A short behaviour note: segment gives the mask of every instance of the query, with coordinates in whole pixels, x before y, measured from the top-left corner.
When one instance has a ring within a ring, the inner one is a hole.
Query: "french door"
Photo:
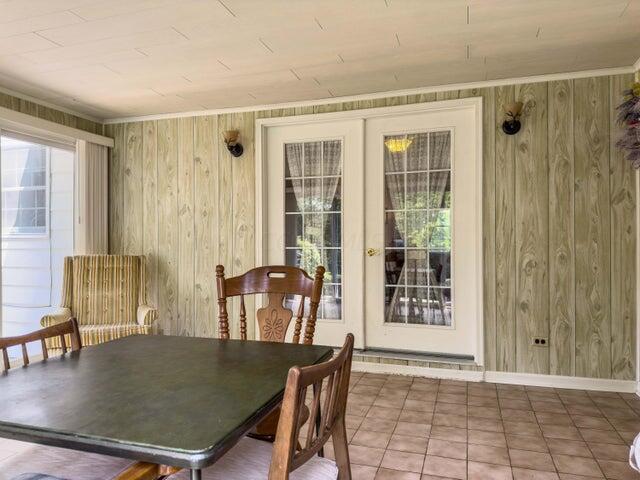
[[[345,120],[335,113],[328,117],[300,118],[300,122],[269,126],[263,130],[266,160],[261,166],[266,171],[265,263],[282,263],[301,266],[311,273],[320,262],[327,268],[316,338],[317,343],[340,345],[348,331],[355,333],[358,348],[454,355],[480,360],[482,351],[481,318],[481,202],[480,106],[477,98],[417,107],[395,107],[348,113],[356,118]]]
[[[352,332],[357,336],[356,347],[363,348],[363,284],[364,260],[362,255],[363,243],[363,199],[362,154],[363,120],[351,120],[317,124],[279,126],[267,128],[266,149],[267,207],[265,217],[267,243],[265,264],[283,264],[301,267],[313,276],[316,266],[322,264],[326,269],[323,292],[314,339],[317,344],[341,346],[347,333]],[[289,305],[295,313],[297,306]]]

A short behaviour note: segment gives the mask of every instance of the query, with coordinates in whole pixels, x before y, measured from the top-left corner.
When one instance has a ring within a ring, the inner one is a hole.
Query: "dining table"
[[[8,371],[0,375],[0,437],[63,448],[96,453],[190,470],[191,480],[200,480],[204,467],[211,466],[281,402],[289,369],[294,366],[308,366],[328,360],[333,354],[332,347],[325,346],[156,335],[135,335],[75,351]]]

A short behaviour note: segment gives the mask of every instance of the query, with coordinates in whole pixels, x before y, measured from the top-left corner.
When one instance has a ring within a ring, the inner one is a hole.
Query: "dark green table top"
[[[326,360],[333,354],[331,347],[164,336],[132,336],[33,364],[25,368],[15,368],[0,376],[0,437],[94,452],[185,468],[201,468],[214,463],[281,400],[288,371],[293,365],[306,366]]]

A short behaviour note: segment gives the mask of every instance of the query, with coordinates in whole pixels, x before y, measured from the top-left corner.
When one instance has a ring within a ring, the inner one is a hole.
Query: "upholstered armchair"
[[[156,310],[148,305],[146,300],[145,261],[143,256],[113,255],[87,255],[81,256],[65,257],[64,264],[62,301],[60,310],[56,313],[44,316],[40,324],[45,327],[66,321],[73,316],[77,319],[83,346],[98,344],[133,334],[148,334],[155,333]],[[49,346],[55,348],[60,346],[53,344]]]

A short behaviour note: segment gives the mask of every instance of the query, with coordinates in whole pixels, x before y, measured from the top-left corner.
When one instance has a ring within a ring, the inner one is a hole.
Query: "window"
[[[46,235],[48,231],[48,166],[50,154],[50,147],[8,137],[3,136],[1,140],[2,155],[1,170],[2,185],[1,189],[2,213],[2,236],[23,235]]]
[[[450,131],[435,131],[414,134],[386,136],[384,140],[385,188],[385,292],[386,322],[452,326],[451,263],[451,135]]]
[[[342,319],[342,207],[341,202],[342,140],[327,140],[285,144],[285,257],[287,265],[298,266],[313,276],[317,265],[324,265],[326,269],[322,299],[317,317],[324,319]]]

